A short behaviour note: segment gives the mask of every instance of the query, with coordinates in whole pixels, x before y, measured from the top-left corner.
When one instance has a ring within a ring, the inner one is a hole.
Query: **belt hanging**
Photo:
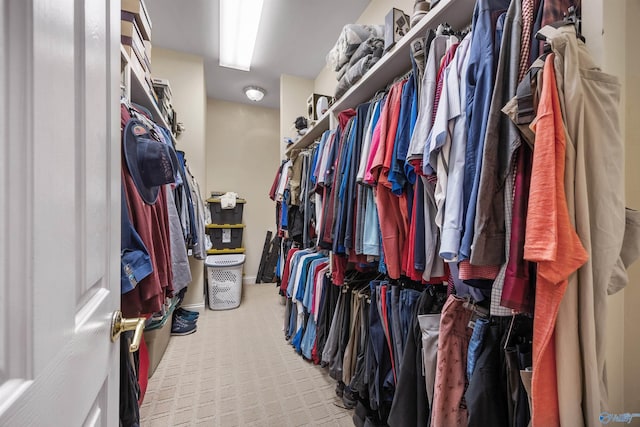
[[[513,311],[512,317],[504,344],[503,348],[506,352],[510,340],[513,329],[515,323],[516,317],[518,313],[515,311]]]

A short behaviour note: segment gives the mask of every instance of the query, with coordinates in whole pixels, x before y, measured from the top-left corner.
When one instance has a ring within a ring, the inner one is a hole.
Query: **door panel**
[[[108,105],[103,102],[107,95],[107,88],[103,83],[106,79],[108,48],[105,32],[107,11],[104,2],[88,1],[90,2],[76,1],[84,8],[85,26],[86,30],[84,39],[85,51],[84,77],[85,89],[84,97],[85,111],[78,112],[85,115],[84,137],[85,161],[84,167],[86,174],[84,193],[85,205],[83,222],[85,226],[86,233],[84,245],[86,249],[86,278],[82,283],[89,285],[99,284],[100,278],[104,277],[106,248],[103,242],[107,239],[107,199],[103,196],[107,189],[107,165],[104,161],[109,148],[104,142],[106,138],[108,114]]]
[[[82,425],[84,427],[109,427],[109,424],[107,424],[106,411],[105,411],[107,403],[104,397],[107,396],[107,383],[105,382],[100,392],[98,397],[90,410],[88,415],[86,419]]]
[[[8,377],[7,354],[7,332],[4,328],[0,328],[0,384],[4,383]],[[6,255],[7,237],[5,231],[6,218],[5,209],[0,209],[0,272],[6,272],[7,268]],[[6,114],[4,102],[0,102],[0,159],[8,159],[6,139],[7,141],[6,122],[5,118]],[[0,287],[0,313],[8,313],[8,302],[6,293],[4,287]],[[4,183],[8,182],[7,169],[4,161],[0,160],[0,182]],[[0,54],[0,82],[5,82],[5,56]],[[0,46],[4,46],[4,36],[6,28],[3,16],[0,20]],[[7,204],[5,185],[0,185],[0,206],[6,206]],[[6,99],[6,93],[4,84],[0,84],[0,100]],[[0,0],[0,10],[5,10],[5,0]],[[6,317],[2,320],[6,322]]]
[[[33,206],[33,221],[30,227],[33,231],[33,262],[30,268],[33,272],[33,301],[35,326],[33,340],[34,375],[39,375],[47,364],[58,355],[60,343],[71,341],[74,330],[75,298],[74,284],[78,279],[78,269],[82,262],[77,262],[76,225],[80,198],[76,197],[75,184],[81,177],[75,166],[75,155],[77,140],[70,131],[74,128],[74,101],[76,88],[74,82],[74,25],[73,0],[47,0],[33,2],[33,92],[32,123],[25,124],[32,130],[33,187],[25,190],[30,196]],[[42,313],[48,313],[48,322],[39,322],[37,316]]]
[[[0,309],[3,316],[0,334],[0,425],[101,425],[118,425],[119,347],[110,340],[111,314],[119,308],[120,144],[118,99],[119,33],[120,1],[70,0],[0,0],[0,42],[5,54],[0,57],[0,167],[3,175],[0,189]]]
[[[30,57],[21,51],[21,46],[10,43],[8,35],[26,36],[27,31],[22,24],[26,21],[32,8],[26,3],[2,0],[0,23],[4,29],[0,35],[6,53],[0,56],[2,79],[0,90],[4,94],[0,99],[0,117],[2,137],[0,143],[3,154],[1,159],[3,176],[0,187],[2,202],[0,213],[2,220],[0,247],[2,252],[2,267],[0,279],[0,306],[3,310],[3,377],[0,384],[0,410],[9,403],[12,397],[26,386],[25,382],[31,374],[31,340],[29,334],[32,328],[31,288],[25,284],[28,276],[29,257],[25,256],[32,245],[28,240],[31,211],[29,200],[23,189],[29,185],[32,166],[28,155],[30,149],[25,137],[27,132],[17,126],[30,109],[30,101],[24,90],[28,77],[24,71],[30,69]]]

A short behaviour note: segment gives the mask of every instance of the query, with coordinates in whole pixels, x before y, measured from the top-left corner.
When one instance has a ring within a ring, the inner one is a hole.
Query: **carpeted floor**
[[[141,427],[194,426],[353,426],[351,419],[352,412],[343,408],[342,401],[335,396],[335,381],[330,378],[325,370],[302,359],[284,339],[282,330],[284,307],[280,302],[275,285],[244,285],[242,304],[237,309],[222,311],[207,310],[199,317],[197,333],[186,336],[172,336],[163,358],[148,385],[148,389],[141,410]]]

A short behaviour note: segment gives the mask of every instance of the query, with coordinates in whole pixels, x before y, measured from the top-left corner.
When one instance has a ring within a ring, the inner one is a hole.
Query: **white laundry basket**
[[[242,291],[242,285],[243,265],[245,261],[245,254],[227,254],[225,255],[213,255],[207,256],[205,263],[207,268],[208,286],[208,297],[210,310],[218,310],[232,309],[240,306]]]

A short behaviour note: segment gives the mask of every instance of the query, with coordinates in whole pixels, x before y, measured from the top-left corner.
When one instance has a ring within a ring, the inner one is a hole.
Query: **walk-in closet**
[[[640,425],[640,315],[635,306],[640,299],[640,126],[640,62],[635,26],[640,10],[638,0],[102,0],[0,0],[0,121],[1,137],[0,239],[0,426],[167,427],[171,426],[550,427]]]

